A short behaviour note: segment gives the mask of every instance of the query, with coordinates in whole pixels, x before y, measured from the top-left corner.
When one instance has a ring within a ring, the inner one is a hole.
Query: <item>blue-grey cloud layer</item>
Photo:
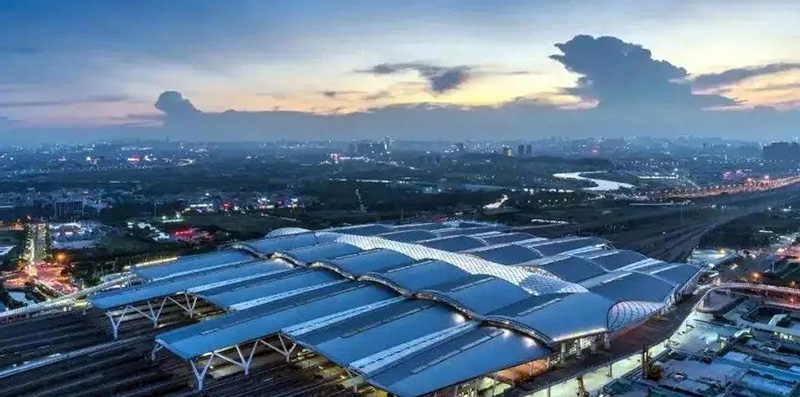
[[[394,105],[346,115],[319,115],[301,112],[282,111],[205,113],[196,109],[190,101],[177,92],[164,92],[156,106],[166,114],[165,127],[170,134],[182,139],[202,140],[216,137],[230,139],[229,131],[236,131],[236,139],[247,140],[292,139],[343,139],[377,137],[389,134],[408,139],[506,139],[551,136],[611,136],[692,134],[697,135],[719,135],[743,138],[761,138],[795,133],[800,117],[799,111],[780,112],[770,108],[761,108],[739,111],[714,111],[706,108],[736,104],[733,100],[719,95],[700,95],[692,92],[686,70],[666,61],[653,59],[651,52],[641,46],[612,37],[594,37],[582,35],[555,46],[561,52],[551,57],[579,76],[576,87],[567,89],[570,93],[599,102],[595,109],[565,110],[538,101],[520,99],[498,107],[422,104]],[[379,75],[392,74],[404,71],[415,71],[427,78],[444,76],[448,68],[418,62],[379,64],[365,71]],[[460,83],[448,85],[430,80],[431,89],[456,89]]]
[[[731,69],[718,73],[702,74],[691,78],[692,85],[699,89],[711,88],[735,84],[749,79],[761,76],[794,70],[800,70],[800,63],[776,63],[752,67]]]
[[[691,79],[686,70],[667,61],[655,59],[647,48],[612,37],[596,37],[581,35],[556,45],[557,52],[551,58],[579,76],[575,87],[565,88],[567,92],[598,103],[594,109],[566,110],[537,101],[525,100],[513,101],[500,106],[449,106],[424,103],[383,107],[355,113],[322,115],[303,112],[275,111],[250,112],[228,111],[220,113],[205,112],[195,107],[190,100],[177,91],[167,91],[161,94],[154,106],[164,114],[164,126],[143,128],[137,126],[111,127],[94,130],[63,130],[57,135],[75,140],[102,137],[170,137],[183,140],[345,139],[379,137],[389,134],[405,139],[522,139],[546,136],[613,136],[689,134],[759,139],[795,135],[800,124],[800,111],[778,111],[768,108],[734,111],[714,111],[707,108],[736,104],[733,100],[720,95],[700,95],[692,92]],[[426,80],[431,91],[439,93],[457,89],[477,73],[474,66],[449,67],[419,62],[378,64],[361,72],[379,75],[412,72]],[[24,138],[31,140],[52,140],[54,130],[29,132]],[[741,72],[724,72],[714,82],[745,78]],[[337,98],[341,92],[331,91],[320,94]],[[5,121],[6,130],[16,123]]]
[[[385,63],[376,65],[368,69],[356,70],[360,73],[368,73],[378,75],[389,75],[413,71],[417,73],[428,82],[431,91],[438,94],[457,89],[471,78],[471,67],[465,66],[446,67],[420,62],[410,62],[406,63]]]
[[[103,103],[126,102],[132,101],[127,95],[95,95],[86,97],[52,100],[20,101],[0,101],[0,108],[19,108],[42,107],[46,107],[68,105],[72,105],[80,103]]]

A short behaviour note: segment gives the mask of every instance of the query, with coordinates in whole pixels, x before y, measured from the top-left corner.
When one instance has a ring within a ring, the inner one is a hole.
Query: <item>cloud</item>
[[[199,112],[189,100],[184,98],[179,92],[173,91],[164,91],[159,97],[155,104],[156,109],[161,111],[168,116],[180,116],[193,115],[199,113]]]
[[[482,75],[489,76],[517,76],[532,75],[536,74],[536,72],[525,70],[486,70],[481,72]]]
[[[562,52],[549,57],[564,66],[568,70],[582,76],[577,79],[577,86],[564,89],[565,93],[579,96],[586,100],[596,100],[599,107],[622,107],[637,108],[658,106],[675,108],[696,109],[737,105],[736,101],[719,95],[701,95],[692,93],[690,86],[680,82],[688,76],[687,71],[666,61],[653,59],[651,52],[640,45],[625,42],[615,37],[594,37],[586,35],[579,35],[566,42],[554,45]]]
[[[142,122],[161,122],[166,118],[166,114],[152,113],[130,113],[123,116],[116,117],[113,119],[119,121]]]
[[[800,63],[775,63],[753,67],[739,68],[726,70],[722,72],[697,75],[690,79],[692,86],[697,89],[706,89],[731,85],[756,77],[794,70],[800,70]]]
[[[692,91],[689,72],[665,60],[654,59],[650,49],[612,37],[596,37],[579,35],[566,42],[555,44],[561,52],[550,57],[578,76],[575,86],[564,88],[562,93],[579,96],[584,104],[597,104],[592,107],[583,106],[559,107],[543,98],[523,97],[495,106],[474,106],[414,103],[372,107],[364,111],[319,113],[292,111],[237,112],[209,113],[195,109],[179,92],[167,92],[161,95],[156,106],[166,114],[164,126],[169,134],[177,139],[232,139],[228,131],[237,131],[235,140],[310,139],[353,139],[392,135],[405,139],[501,140],[550,136],[629,136],[638,135],[671,136],[683,134],[748,138],[758,133],[760,137],[786,136],[795,132],[800,119],[800,111],[790,108],[794,104],[786,103],[781,112],[773,108],[744,108],[737,101],[719,94],[701,94]],[[413,72],[426,81],[399,83],[414,85],[405,89],[418,89],[422,85],[436,94],[459,88],[471,79],[499,73],[526,74],[521,71],[501,71],[475,66],[443,66],[420,62],[379,64],[356,72],[381,76]],[[377,100],[391,96],[395,88],[359,96],[362,100]],[[328,97],[338,98],[343,91],[321,92]],[[716,111],[714,109],[738,107],[737,111]],[[165,102],[183,110],[167,110]]]
[[[16,125],[20,123],[19,120],[14,119],[3,116],[0,116],[0,127]]]
[[[370,101],[375,101],[383,99],[389,99],[395,97],[387,90],[383,90],[368,94],[362,97],[363,100]]]
[[[796,90],[800,91],[800,82],[792,82],[794,83],[777,84],[769,85],[761,87],[754,88],[751,90],[756,91],[766,92],[773,91],[791,91]]]
[[[425,80],[396,82],[380,91],[351,94],[346,99],[373,100],[372,107],[363,111],[347,112],[340,109],[325,113],[280,110],[279,106],[267,111],[238,111],[210,112],[197,109],[188,98],[175,91],[165,91],[158,98],[154,106],[162,112],[163,124],[153,123],[145,127],[145,119],[136,124],[137,115],[125,119],[134,123],[102,129],[103,137],[139,138],[145,136],[194,141],[264,141],[288,139],[345,140],[382,137],[388,135],[410,140],[510,140],[557,136],[561,137],[632,136],[674,136],[678,134],[751,139],[779,139],[794,136],[800,121],[798,103],[790,101],[771,107],[738,106],[736,111],[719,111],[714,109],[737,103],[721,95],[692,93],[691,77],[686,70],[665,60],[656,60],[647,48],[612,37],[578,36],[556,46],[560,52],[551,58],[578,75],[575,85],[562,91],[583,98],[582,103],[569,108],[549,100],[548,96],[524,96],[503,104],[487,106],[445,105],[437,103],[413,103],[384,106],[380,99],[391,97],[402,98],[404,93],[463,86],[465,79],[447,75],[448,71],[464,69],[467,81],[500,71],[478,66],[445,67],[421,62],[382,64],[358,72],[376,75],[416,73]],[[33,141],[76,141],[84,139],[97,139],[101,130],[37,129],[25,134],[9,132],[18,127],[11,126],[1,129],[0,144],[11,139]],[[348,91],[329,90],[329,96],[339,99]],[[302,91],[318,100],[326,91]],[[597,104],[590,108],[578,105]]]
[[[335,99],[347,99],[356,98],[365,94],[363,91],[349,90],[345,91],[333,90],[326,90],[319,93],[326,98]]]
[[[430,90],[435,93],[439,94],[454,90],[459,88],[471,78],[472,67],[464,66],[445,67],[421,62],[407,62],[405,63],[387,63],[379,64],[367,69],[355,70],[359,73],[367,73],[377,75],[387,75],[403,73],[412,71],[417,73],[428,82]]]
[[[8,101],[0,102],[0,108],[20,108],[45,107],[71,105],[82,103],[104,103],[129,102],[130,98],[125,95],[97,95],[80,98],[75,98],[52,100],[15,101]]]
[[[28,46],[0,46],[0,55],[4,54],[7,55],[33,55],[37,54],[41,52],[39,48]]]

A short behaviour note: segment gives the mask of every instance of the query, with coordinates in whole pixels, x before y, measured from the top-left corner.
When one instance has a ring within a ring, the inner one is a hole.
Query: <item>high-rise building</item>
[[[525,155],[525,145],[521,144],[519,144],[517,150],[517,156],[522,157]]]
[[[531,157],[533,154],[532,150],[532,146],[531,144],[527,144],[525,147],[525,155],[529,157]]]
[[[504,156],[511,157],[513,156],[513,152],[511,148],[506,146],[505,145],[502,149],[502,153]]]

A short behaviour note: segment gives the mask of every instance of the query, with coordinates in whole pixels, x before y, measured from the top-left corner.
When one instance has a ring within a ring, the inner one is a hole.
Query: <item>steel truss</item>
[[[353,391],[354,393],[358,393],[358,388],[359,384],[363,382],[364,378],[356,372],[351,370],[347,368],[344,368],[347,374],[349,379],[352,381],[353,385]]]
[[[138,313],[151,321],[154,328],[158,327],[160,317],[167,302],[170,301],[182,309],[188,314],[189,318],[193,318],[198,298],[185,293],[180,295],[170,296],[160,299],[146,300],[147,308],[143,310],[138,307],[129,304],[124,306],[121,310],[110,310],[105,313],[111,324],[114,339],[118,339],[119,329],[121,324],[125,319],[128,314]],[[184,299],[185,303],[179,302],[181,295]]]
[[[268,342],[263,337],[252,342],[246,342],[208,353],[188,361],[196,380],[196,386],[198,390],[203,390],[204,380],[215,359],[221,360],[232,364],[242,368],[245,375],[249,375],[249,370],[257,348],[262,345],[284,356],[287,362],[289,362],[292,354],[298,345],[278,334],[279,347],[273,342]],[[151,360],[155,361],[157,352],[164,348],[158,342],[151,352]],[[249,354],[246,354],[249,346]]]

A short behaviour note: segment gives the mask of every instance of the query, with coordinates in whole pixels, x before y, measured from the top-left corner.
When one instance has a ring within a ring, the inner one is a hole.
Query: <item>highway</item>
[[[658,193],[668,198],[696,198],[716,196],[724,194],[737,194],[761,192],[778,189],[788,186],[796,184],[800,181],[800,176],[794,175],[776,179],[770,179],[768,176],[759,180],[749,179],[741,183],[736,183],[689,189],[672,190]]]

